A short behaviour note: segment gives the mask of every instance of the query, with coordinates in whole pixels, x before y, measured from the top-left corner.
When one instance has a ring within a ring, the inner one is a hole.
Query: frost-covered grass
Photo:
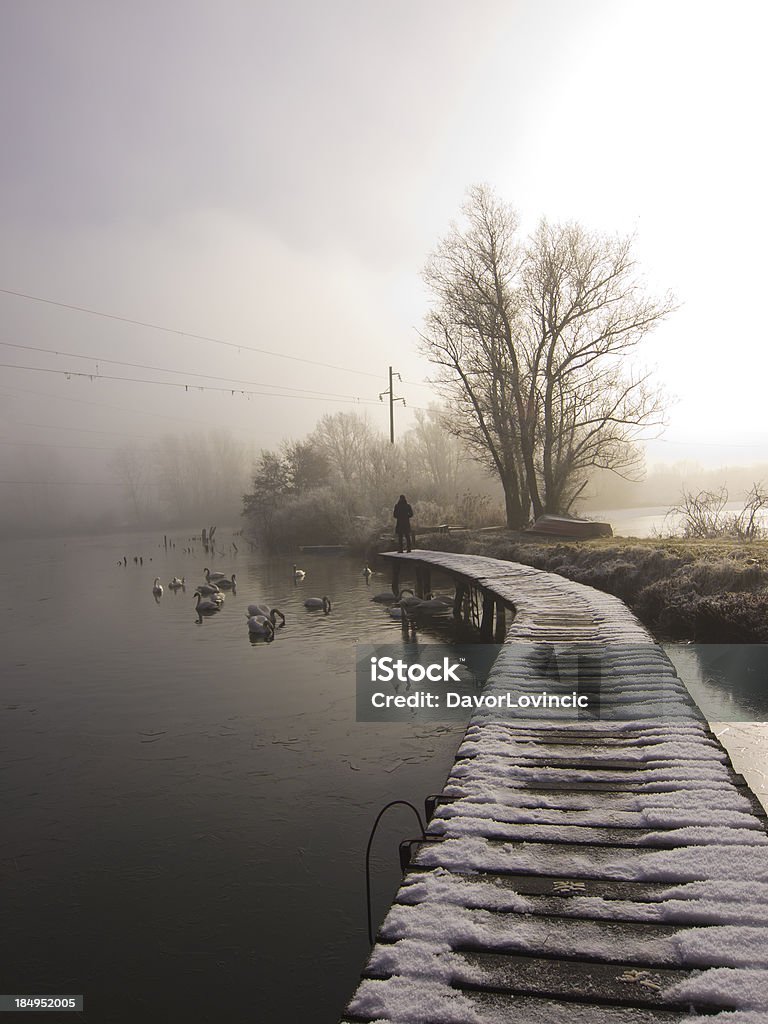
[[[431,548],[489,556],[530,565],[594,587],[623,599],[644,624],[658,636],[714,643],[768,642],[768,541],[753,542],[618,538],[571,542],[540,538],[534,541],[520,534],[469,535],[458,537],[432,536],[423,540]]]

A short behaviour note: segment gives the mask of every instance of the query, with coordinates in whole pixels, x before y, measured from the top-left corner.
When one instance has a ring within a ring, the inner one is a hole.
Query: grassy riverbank
[[[545,538],[532,539],[523,534],[506,533],[434,535],[418,539],[419,547],[483,555],[524,563],[600,589],[623,599],[642,622],[660,639],[690,640],[702,643],[768,643],[768,541],[745,543],[727,540],[637,539],[616,538],[574,542]]]

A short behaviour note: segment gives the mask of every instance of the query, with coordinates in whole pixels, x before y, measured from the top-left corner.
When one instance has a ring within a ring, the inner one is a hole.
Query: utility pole
[[[399,373],[394,373],[391,365],[389,368],[389,389],[379,394],[380,401],[383,401],[384,395],[389,395],[390,427],[390,443],[394,445],[394,402],[402,402],[405,408],[406,402],[404,397],[394,397],[393,384],[393,377],[396,376],[401,382],[401,377]]]

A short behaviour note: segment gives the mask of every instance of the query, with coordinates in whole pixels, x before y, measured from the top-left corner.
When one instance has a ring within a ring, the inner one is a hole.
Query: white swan
[[[209,600],[215,604],[220,607],[224,603],[225,597],[224,593],[220,592],[217,592],[210,595]]]
[[[374,576],[374,571],[368,566],[367,562],[362,572],[363,575],[368,581],[373,574]]]
[[[152,590],[153,594],[157,597],[162,596],[163,592],[163,588],[160,582],[160,577],[155,577]]]
[[[295,563],[293,565],[293,575],[295,580],[302,580],[306,577],[306,573],[304,570],[298,569]]]
[[[225,577],[218,580],[216,585],[221,589],[229,589],[236,590],[236,576],[233,572],[231,579]]]
[[[245,614],[247,618],[260,615],[268,618],[270,614],[270,610],[267,605],[259,604],[248,604]]]
[[[248,618],[248,630],[251,635],[262,636],[269,638],[274,637],[275,627],[269,618],[262,615],[256,615]]]
[[[204,571],[208,583],[216,582],[217,584],[219,580],[226,578],[226,574],[221,572],[212,572],[206,567]]]
[[[398,600],[398,596],[390,591],[375,594],[371,599],[371,601],[384,604],[393,604]]]
[[[450,614],[453,610],[453,599],[445,597],[436,597],[422,601],[414,607],[414,610],[420,613],[431,614]]]
[[[176,590],[185,586],[185,577],[179,578],[175,576],[169,583],[168,586],[171,589]]]
[[[284,627],[286,620],[284,615],[279,609],[275,608],[270,609],[265,605],[258,605],[252,604],[247,607],[246,616],[249,620],[254,617],[261,617],[269,619],[274,627],[276,626],[276,621],[279,616],[281,621],[280,625]]]
[[[309,598],[305,600],[304,605],[306,608],[313,609],[318,609],[322,608],[327,615],[331,610],[331,601],[326,595],[321,598]]]
[[[220,603],[210,598],[203,598],[199,590],[196,590],[194,595],[197,599],[196,604],[196,610],[198,615],[211,614],[219,611],[220,607]]]
[[[207,596],[215,594],[220,593],[220,590],[217,584],[212,582],[210,583],[202,584],[198,586],[198,589],[203,596]]]

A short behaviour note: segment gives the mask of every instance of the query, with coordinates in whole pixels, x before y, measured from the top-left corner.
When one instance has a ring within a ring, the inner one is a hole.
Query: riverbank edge
[[[768,540],[748,543],[719,539],[695,541],[675,538],[603,538],[581,541],[541,538],[511,531],[492,534],[468,531],[463,533],[433,534],[417,538],[417,546],[421,549],[478,555],[516,562],[554,573],[620,598],[658,640],[686,640],[702,643],[768,643]]]

